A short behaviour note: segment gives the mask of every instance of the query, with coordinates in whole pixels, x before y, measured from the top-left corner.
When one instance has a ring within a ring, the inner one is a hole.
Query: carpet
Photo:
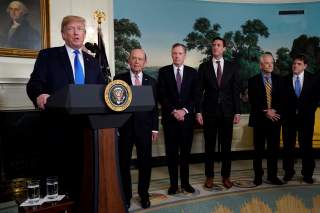
[[[272,212],[281,213],[320,213],[320,172],[317,168],[314,174],[315,184],[307,184],[302,181],[302,176],[298,174],[294,176],[294,179],[287,184],[280,186],[275,186],[270,184],[265,180],[263,184],[257,187],[252,182],[253,172],[251,168],[232,170],[232,180],[235,186],[230,189],[225,189],[221,183],[220,177],[215,177],[214,182],[218,184],[211,190],[203,187],[204,176],[202,172],[190,175],[191,184],[195,188],[195,192],[191,194],[182,192],[172,196],[167,194],[167,190],[169,185],[169,178],[156,178],[152,180],[150,191],[151,208],[147,209],[141,209],[138,196],[136,192],[131,202],[131,207],[128,212],[176,213],[266,213]],[[279,174],[280,178],[284,173],[280,169]],[[296,169],[297,173],[300,169],[300,164]],[[136,188],[136,182],[133,187]]]

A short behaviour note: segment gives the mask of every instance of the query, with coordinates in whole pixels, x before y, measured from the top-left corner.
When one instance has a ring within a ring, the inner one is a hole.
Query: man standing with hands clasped
[[[280,141],[281,115],[281,77],[273,73],[274,63],[273,56],[270,54],[264,54],[260,56],[260,73],[252,77],[248,81],[248,90],[249,100],[251,107],[249,122],[249,126],[253,127],[253,140],[255,155],[253,162],[254,174],[255,172],[254,184],[258,186],[262,184],[262,177],[264,172],[262,166],[262,159],[264,155],[265,146],[265,142],[267,142],[267,179],[271,184],[278,185],[284,184],[277,176],[277,164]]]
[[[222,182],[225,188],[231,188],[233,184],[230,180],[231,160],[231,148],[233,129],[233,123],[238,124],[240,121],[240,82],[238,70],[234,63],[224,60],[223,55],[226,50],[226,41],[218,36],[212,40],[212,60],[200,64],[198,72],[199,89],[197,93],[197,97],[196,118],[199,124],[204,126],[205,152],[206,154],[205,169],[206,180],[204,186],[211,189],[214,185],[213,183],[214,171],[214,160],[216,141],[216,137],[218,134],[218,144],[221,149],[222,166],[221,170]]]
[[[186,57],[186,48],[183,44],[177,43],[172,46],[171,53],[173,64],[160,68],[158,80],[158,99],[161,105],[162,119],[165,141],[166,154],[170,178],[170,186],[168,190],[168,195],[176,194],[178,190],[178,166],[180,163],[180,169],[181,189],[186,192],[192,193],[196,190],[189,184],[189,160],[193,137],[193,128],[195,119],[194,112],[197,82],[197,74],[196,70],[183,64]]]

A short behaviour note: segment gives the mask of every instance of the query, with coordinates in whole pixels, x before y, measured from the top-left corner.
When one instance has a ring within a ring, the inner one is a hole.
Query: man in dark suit
[[[61,29],[62,37],[65,42],[65,46],[45,49],[40,51],[27,85],[27,94],[37,108],[43,111],[46,107],[47,100],[51,94],[55,92],[69,84],[104,84],[104,79],[94,58],[81,50],[86,33],[85,24],[85,19],[78,16],[65,16],[62,22]],[[45,143],[44,142],[43,160],[46,171],[44,175],[59,175],[59,187],[63,193],[67,192],[72,197],[77,200],[80,194],[82,163],[83,159],[82,154],[83,130],[79,123],[67,116],[51,113],[48,114],[44,111],[41,115],[43,126],[42,124]],[[76,169],[76,172],[70,173],[70,168]]]
[[[150,203],[148,189],[149,189],[151,174],[151,164],[152,142],[158,139],[158,122],[157,105],[152,111],[148,112],[135,112],[129,119],[119,130],[120,137],[119,140],[119,152],[120,170],[122,178],[122,184],[125,196],[126,205],[129,209],[130,205],[130,201],[132,197],[132,192],[130,168],[133,145],[136,145],[137,161],[139,172],[138,189],[138,193],[141,199],[141,205],[144,209],[150,207]],[[114,77],[114,80],[122,80],[131,85],[135,86],[148,85],[152,85],[155,101],[156,99],[156,81],[151,77],[143,72],[146,61],[146,55],[143,49],[135,49],[131,51],[128,62],[130,67],[130,71],[118,75]]]
[[[286,171],[283,179],[286,182],[291,180],[295,174],[293,154],[296,142],[296,136],[298,132],[299,149],[302,159],[302,172],[304,182],[312,184],[314,181],[312,177],[315,166],[315,161],[313,156],[312,147],[315,117],[315,112],[318,105],[317,93],[319,92],[316,88],[316,79],[314,75],[306,71],[305,71],[308,63],[305,55],[298,55],[293,58],[292,73],[284,78],[283,105],[283,134],[284,152],[285,156],[283,162],[283,169]]]
[[[280,131],[281,125],[280,121],[281,99],[281,77],[273,73],[274,61],[271,54],[263,54],[260,58],[260,73],[252,77],[248,81],[248,90],[249,100],[251,107],[249,122],[249,126],[253,127],[253,140],[255,155],[253,162],[253,166],[255,174],[254,183],[256,185],[262,185],[262,177],[264,172],[262,166],[262,159],[264,155],[265,145],[265,140],[267,143],[267,179],[271,184],[280,185],[284,183],[277,177],[277,164],[280,141]]]
[[[205,151],[206,155],[205,170],[206,180],[204,185],[208,188],[213,188],[214,166],[214,158],[217,133],[218,135],[218,144],[221,149],[222,166],[221,173],[223,185],[227,188],[231,188],[233,184],[230,180],[231,160],[231,148],[233,129],[233,123],[240,123],[240,83],[238,70],[234,63],[224,60],[223,54],[226,50],[226,43],[222,38],[218,37],[212,40],[212,60],[200,64],[198,72],[199,83],[197,99],[196,118],[199,124],[204,126]]]
[[[183,64],[186,57],[186,47],[182,44],[177,43],[172,46],[171,55],[173,60],[173,64],[160,68],[158,80],[158,99],[161,105],[162,119],[165,141],[166,154],[170,178],[170,187],[167,194],[176,194],[178,190],[178,166],[180,161],[180,171],[181,189],[192,194],[195,190],[189,183],[189,161],[193,137],[193,129],[195,118],[194,109],[195,105],[197,82],[197,74],[196,70]],[[179,151],[180,153],[180,160],[179,158]]]

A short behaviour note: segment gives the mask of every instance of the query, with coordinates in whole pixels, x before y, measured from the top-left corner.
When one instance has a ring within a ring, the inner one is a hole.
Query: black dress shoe
[[[168,190],[168,195],[172,195],[176,194],[178,190],[178,186],[173,186],[171,185]]]
[[[194,193],[195,191],[195,189],[189,184],[185,184],[187,185],[181,185],[182,190],[183,190],[189,193]]]
[[[145,198],[141,199],[141,207],[145,209],[145,208],[149,208],[151,204],[149,198]]]
[[[303,177],[303,180],[305,183],[312,184],[314,183],[314,181],[312,177]]]
[[[289,173],[285,173],[284,178],[283,176],[283,181],[286,182],[291,181],[295,173],[296,172],[291,172]]]
[[[283,185],[284,183],[277,177],[273,177],[271,178],[267,178],[267,179],[271,184],[276,185]]]
[[[262,183],[262,177],[255,177],[253,183],[257,186],[261,185]]]

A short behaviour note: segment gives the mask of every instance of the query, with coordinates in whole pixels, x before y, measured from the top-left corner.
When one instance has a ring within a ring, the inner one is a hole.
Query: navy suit
[[[206,154],[205,173],[206,177],[210,178],[214,176],[214,157],[217,132],[218,134],[218,141],[221,148],[222,156],[222,163],[221,176],[224,178],[229,178],[231,167],[231,148],[233,128],[233,120],[235,114],[240,114],[240,80],[237,67],[234,63],[224,60],[224,64],[220,87],[219,87],[212,60],[200,64],[198,71],[199,87],[197,98],[196,112],[201,112],[203,117],[204,127],[205,149]]]
[[[119,156],[120,170],[122,178],[122,184],[127,204],[129,204],[132,197],[132,189],[130,169],[133,145],[136,145],[137,160],[139,172],[138,189],[138,193],[142,200],[149,198],[148,189],[149,189],[151,174],[152,141],[152,130],[158,130],[158,120],[157,105],[155,105],[154,110],[147,112],[135,112],[123,126],[119,130],[120,137],[119,138]],[[143,73],[142,80],[142,85],[151,85],[153,89],[154,99],[156,104],[156,81],[151,77]],[[118,75],[114,77],[114,80],[124,80],[128,85],[133,85],[129,71]]]
[[[283,139],[285,156],[283,162],[283,167],[287,175],[288,174],[295,174],[294,165],[293,152],[296,142],[296,136],[298,132],[299,147],[302,159],[302,170],[301,172],[304,177],[308,178],[312,177],[315,166],[315,161],[312,152],[312,147],[315,117],[315,112],[318,105],[318,95],[319,91],[315,76],[305,70],[303,84],[300,96],[296,96],[293,85],[292,74],[287,75],[284,79],[283,94],[282,101],[283,99],[283,117],[284,121],[283,126]]]
[[[44,93],[51,94],[69,84],[74,84],[73,72],[70,60],[65,46],[60,46],[62,47],[57,47],[45,49],[40,51],[34,66],[34,69],[32,73],[29,81],[27,85],[27,92],[30,98],[36,106],[36,99],[39,95]],[[85,84],[104,84],[105,82],[102,73],[99,69],[98,65],[93,57],[83,51],[84,66],[85,72]]]
[[[42,128],[40,132],[44,140],[43,147],[43,171],[45,176],[52,175],[59,175],[59,189],[61,193],[68,193],[71,197],[77,201],[80,195],[83,157],[83,140],[84,142],[82,120],[78,117],[72,117],[56,113],[46,113],[44,109],[41,115]],[[74,78],[71,63],[65,46],[41,50],[35,63],[34,68],[27,86],[27,94],[37,108],[36,98],[41,94],[51,94],[69,84],[74,84]],[[104,84],[103,76],[98,67],[93,57],[83,52],[84,65],[85,69],[85,84]],[[70,172],[71,167],[74,172]]]
[[[193,129],[195,118],[195,113],[194,115],[196,98],[197,80],[197,71],[190,67],[184,65],[183,76],[180,93],[178,92],[173,65],[170,65],[163,67],[159,70],[158,85],[158,99],[161,106],[163,130],[164,130],[166,153],[170,178],[170,182],[171,186],[178,186],[178,166],[180,162],[180,169],[181,187],[185,186],[189,184],[189,161],[193,137]],[[172,113],[174,109],[182,109],[185,108],[188,112],[185,116],[185,121],[180,121],[176,120]],[[179,160],[179,150],[180,152],[180,161]]]

